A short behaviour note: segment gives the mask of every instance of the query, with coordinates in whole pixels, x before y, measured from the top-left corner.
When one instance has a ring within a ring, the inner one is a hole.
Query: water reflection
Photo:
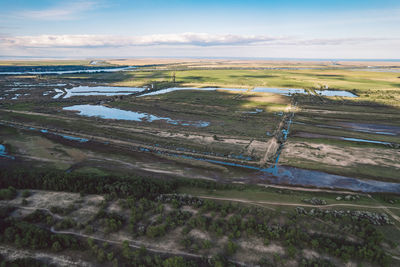
[[[99,117],[105,119],[127,120],[131,121],[146,122],[152,122],[157,120],[161,120],[165,121],[170,124],[186,126],[203,127],[209,126],[210,122],[200,121],[193,121],[175,120],[168,117],[162,117],[146,113],[124,110],[119,109],[115,108],[110,108],[105,106],[99,105],[74,105],[76,106],[65,107],[64,110],[77,111],[79,115],[91,117]]]

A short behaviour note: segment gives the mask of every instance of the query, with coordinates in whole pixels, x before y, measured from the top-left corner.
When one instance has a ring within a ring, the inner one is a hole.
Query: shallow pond
[[[186,90],[190,90],[209,91],[223,90],[226,91],[247,91],[247,89],[233,88],[196,88],[178,87],[174,87],[172,88],[168,88],[150,92],[142,94],[139,96],[147,96],[164,94],[175,91]]]
[[[296,93],[301,94],[308,94],[308,92],[306,90],[298,88],[265,88],[257,87],[252,90],[252,92],[256,92],[271,93],[279,94],[288,96]]]
[[[346,97],[350,97],[355,98],[353,97],[358,97],[358,96],[350,92],[341,90],[315,90],[315,91],[318,95],[325,96],[335,96]]]
[[[304,89],[296,88],[265,88],[257,87],[252,90],[252,92],[257,92],[272,93],[290,96],[290,95],[297,94],[308,94],[308,91]],[[315,90],[315,91],[318,95],[327,96],[332,96],[351,97],[358,97],[358,96],[347,91],[339,90]]]
[[[65,98],[69,98],[73,96],[93,96],[97,95],[104,96],[123,95],[127,95],[136,93],[141,92],[145,90],[144,88],[132,87],[124,87],[102,86],[97,86],[93,87],[85,86],[79,86],[69,89],[65,89],[66,91],[66,95],[62,97]]]
[[[154,115],[146,113],[123,110],[115,108],[110,108],[105,106],[99,105],[89,105],[77,105],[63,108],[63,110],[78,111],[80,115],[90,117],[97,117],[105,119],[110,119],[123,120],[143,122],[152,122],[157,120],[161,120],[165,121],[170,124],[186,126],[203,127],[209,126],[210,122],[198,121],[194,121],[174,120],[170,118],[166,117],[161,117]]]

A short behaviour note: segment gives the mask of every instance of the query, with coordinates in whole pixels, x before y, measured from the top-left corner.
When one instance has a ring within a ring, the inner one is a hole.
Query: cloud
[[[247,45],[261,43],[268,43],[286,39],[282,37],[272,37],[261,35],[233,35],[229,34],[225,35],[216,35],[201,33],[183,33],[181,34],[162,34],[154,35],[132,36],[89,35],[50,35],[28,36],[6,37],[0,39],[0,43],[16,46],[35,47],[111,47],[134,46],[174,45],[214,46],[223,45]]]
[[[16,13],[15,16],[20,17],[38,20],[68,20],[77,18],[80,14],[86,11],[94,9],[97,5],[97,2],[93,1],[85,1],[70,1],[69,3],[41,10],[27,10]]]
[[[221,35],[202,33],[184,33],[180,34],[165,34],[134,36],[93,35],[49,35],[27,36],[6,36],[0,37],[0,44],[3,46],[11,46],[33,48],[55,48],[59,47],[68,48],[112,47],[149,46],[157,46],[161,45],[168,46],[178,45],[183,46],[231,46],[284,45],[295,45],[310,46],[317,45],[321,46],[351,44],[367,43],[383,41],[397,40],[399,39],[388,39],[363,37],[357,38],[342,38],[320,39],[302,39],[291,37],[273,37],[265,35],[241,35],[225,34]]]

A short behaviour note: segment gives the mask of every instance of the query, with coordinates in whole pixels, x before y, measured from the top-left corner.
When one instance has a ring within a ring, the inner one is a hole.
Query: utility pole
[[[175,83],[176,79],[176,73],[177,72],[173,71],[172,76],[172,82]]]

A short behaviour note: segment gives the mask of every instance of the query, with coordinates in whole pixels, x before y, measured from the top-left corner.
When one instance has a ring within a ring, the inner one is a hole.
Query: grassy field
[[[142,86],[151,84],[160,85],[164,87],[180,86],[185,87],[221,87],[242,88],[251,89],[255,87],[300,88],[315,89],[327,86],[331,89],[338,90],[348,90],[360,96],[351,100],[355,102],[363,102],[368,101],[398,107],[400,102],[400,92],[397,90],[400,86],[399,73],[363,71],[357,71],[341,69],[314,69],[292,70],[255,70],[221,69],[202,69],[200,70],[189,70],[175,71],[171,70],[139,71],[130,72],[88,75],[84,74],[76,75],[64,75],[63,78],[68,79],[73,79],[90,80],[102,82],[108,82],[118,86]],[[174,71],[176,76],[176,84],[171,84],[172,78]]]
[[[187,120],[200,120],[210,122],[210,126],[196,129],[199,132],[208,132],[219,135],[241,136],[263,140],[266,136],[266,132],[273,132],[281,119],[276,113],[285,111],[290,103],[288,97],[270,94],[260,94],[248,92],[218,91],[187,91],[177,91],[163,95],[148,96],[138,98],[132,97],[110,103],[111,106],[117,107],[126,110],[131,110],[145,112],[162,116],[168,116],[174,119]],[[256,109],[262,109],[262,112],[255,114],[247,113],[250,112],[255,112]],[[188,129],[188,131],[193,131],[193,129]]]
[[[255,86],[284,87],[315,88],[326,85],[331,88],[347,90],[383,89],[398,88],[400,85],[399,74],[395,73],[360,71],[320,69],[294,70],[235,70],[225,69],[209,70],[206,69],[202,70],[196,70],[176,71],[176,81],[187,85],[191,84],[214,85],[218,85],[224,87],[229,87],[230,85],[247,87],[251,88]],[[122,84],[127,85],[131,83],[138,82],[145,80],[158,81],[171,79],[171,71],[138,71],[129,73],[134,81],[127,81]]]
[[[21,81],[43,83],[66,83],[69,87],[73,85],[96,85],[141,86],[153,84],[156,89],[178,86],[205,87],[244,88],[246,92],[208,91],[178,91],[167,94],[137,98],[133,96],[113,97],[74,97],[70,99],[54,100],[50,97],[42,98],[47,87],[38,87],[41,91],[29,99],[3,102],[2,108],[23,111],[30,111],[46,113],[50,115],[42,116],[27,114],[2,114],[4,119],[35,123],[44,127],[67,128],[86,135],[94,131],[103,137],[109,136],[129,142],[137,142],[143,144],[156,144],[164,147],[184,149],[205,153],[240,154],[247,151],[250,142],[254,140],[266,143],[275,131],[282,117],[280,112],[285,112],[290,102],[297,103],[289,135],[288,147],[292,149],[288,154],[284,148],[281,160],[282,164],[355,177],[392,181],[397,179],[396,147],[400,142],[399,136],[357,131],[351,127],[333,128],[343,123],[370,124],[399,127],[400,123],[399,109],[400,97],[400,79],[398,73],[351,70],[345,68],[362,67],[359,63],[347,63],[334,67],[331,62],[309,62],[302,64],[298,62],[250,62],[217,60],[213,62],[208,60],[192,61],[179,60],[177,61],[164,61],[160,65],[140,68],[136,71],[110,73],[76,74],[26,78],[18,76],[2,79],[1,85],[5,88],[10,81]],[[98,103],[101,101],[117,108],[147,113],[182,121],[209,121],[210,126],[201,128],[173,125],[163,122],[130,122],[102,120],[100,125],[95,118],[83,118],[72,113],[62,112],[61,107],[74,104]],[[325,88],[350,91],[360,96],[356,98],[326,97],[303,95],[288,97],[271,94],[255,93],[251,91],[255,87],[285,87],[313,89]],[[388,142],[393,146],[337,140],[338,136]],[[275,69],[258,69],[263,64]],[[125,60],[119,64],[133,64],[134,61]],[[252,114],[256,109],[262,109],[263,112]],[[266,146],[259,146],[259,151],[266,150]],[[258,152],[257,160],[261,156],[262,152]],[[176,75],[174,84],[171,76]],[[285,65],[286,69],[276,69]],[[319,150],[315,147],[320,146],[324,148]],[[143,59],[141,62],[152,63]],[[27,88],[23,93],[30,93]]]

